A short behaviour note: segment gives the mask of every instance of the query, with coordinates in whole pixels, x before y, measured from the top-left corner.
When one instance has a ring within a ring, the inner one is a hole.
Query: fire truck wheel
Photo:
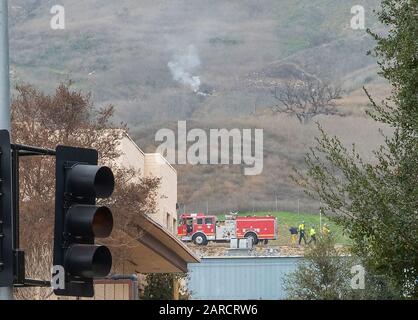
[[[193,242],[197,245],[207,245],[208,242],[206,236],[204,234],[200,233],[193,235]]]
[[[245,237],[245,238],[249,239],[250,237],[252,240],[253,245],[257,245],[259,240],[258,239],[257,235],[255,233],[251,232],[250,232],[246,234]]]

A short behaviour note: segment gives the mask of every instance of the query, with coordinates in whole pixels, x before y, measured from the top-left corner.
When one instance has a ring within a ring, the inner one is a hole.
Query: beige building
[[[175,234],[177,233],[177,175],[176,171],[161,154],[157,153],[152,154],[145,154],[145,176],[150,177],[152,176],[157,177],[161,177],[161,182],[157,199],[157,208],[158,212],[155,213],[155,217],[152,218],[164,226]]]
[[[176,234],[177,230],[177,213],[176,209],[177,203],[177,172],[161,154],[157,153],[144,153],[126,133],[124,133],[119,148],[121,155],[117,164],[123,167],[126,167],[138,170],[146,177],[158,177],[161,179],[160,186],[157,197],[157,211],[149,215],[153,220],[161,225],[171,232]]]
[[[117,162],[117,165],[138,170],[146,177],[158,177],[161,179],[157,197],[157,207],[156,211],[143,218],[141,223],[142,235],[137,239],[132,239],[132,235],[125,234],[124,238],[135,243],[131,249],[130,258],[124,267],[124,273],[154,273],[187,272],[187,263],[194,263],[200,260],[177,237],[177,172],[168,162],[163,156],[157,153],[148,154],[143,152],[129,136],[124,131],[119,148],[121,155]]]

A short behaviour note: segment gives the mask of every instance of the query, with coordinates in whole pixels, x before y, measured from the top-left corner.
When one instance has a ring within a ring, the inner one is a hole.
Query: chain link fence
[[[320,202],[310,201],[306,199],[297,199],[285,200],[276,198],[278,199],[265,200],[248,199],[242,202],[233,200],[225,201],[208,200],[196,202],[180,203],[178,211],[179,214],[186,213],[196,213],[219,214],[223,214],[231,212],[251,213],[254,212],[277,212],[281,211],[299,213],[310,213],[314,214],[319,212]]]

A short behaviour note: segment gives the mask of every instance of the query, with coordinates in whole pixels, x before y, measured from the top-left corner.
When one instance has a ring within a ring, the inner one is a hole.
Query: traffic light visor
[[[112,170],[106,166],[89,165],[81,164],[77,164],[69,170],[68,182],[71,192],[75,196],[84,196],[102,198],[110,197],[114,190],[114,176]]]
[[[65,271],[71,274],[71,275],[89,278],[98,278],[107,276],[111,270],[112,262],[112,257],[110,251],[106,246],[96,245],[74,244],[67,251],[65,259]]]
[[[113,227],[113,218],[111,210],[106,206],[84,205],[73,205],[68,211],[66,219],[67,228],[67,232],[73,236],[78,237],[90,237],[105,238],[111,235]]]

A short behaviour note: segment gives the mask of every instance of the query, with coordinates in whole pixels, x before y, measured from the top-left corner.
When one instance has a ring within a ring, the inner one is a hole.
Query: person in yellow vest
[[[297,228],[292,226],[293,227],[290,227],[289,231],[291,235],[291,244],[292,246],[296,246],[298,233],[298,229]]]
[[[324,224],[323,228],[322,229],[322,234],[325,238],[326,237],[330,234],[330,230],[327,224]]]
[[[310,228],[309,233],[310,239],[308,243],[309,244],[313,241],[315,244],[316,242],[316,231],[314,226],[310,226],[312,227]]]
[[[298,229],[299,235],[299,246],[301,243],[302,239],[303,239],[306,246],[305,230],[305,223],[304,221],[299,225]]]

